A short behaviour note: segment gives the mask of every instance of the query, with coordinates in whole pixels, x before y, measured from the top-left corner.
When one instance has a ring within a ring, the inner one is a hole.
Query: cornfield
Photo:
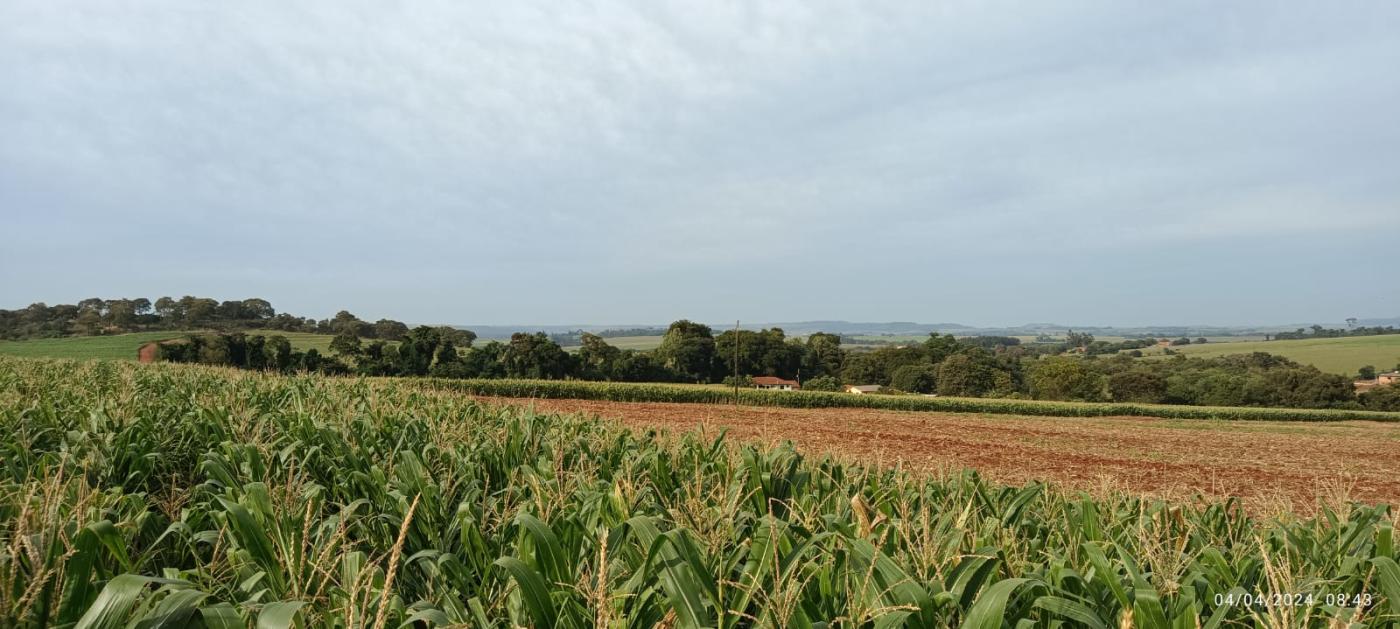
[[[280,377],[202,367],[0,359],[0,626],[9,627],[742,627],[1093,627],[1388,626],[1400,619],[1400,573],[1393,541],[1396,517],[1385,506],[1322,507],[1314,518],[1255,519],[1232,501],[1171,504],[1131,496],[1071,494],[1041,485],[998,487],[969,472],[939,478],[804,456],[787,447],[761,448],[698,435],[635,434],[601,420],[486,405],[412,381]]]
[[[872,395],[806,391],[775,391],[744,388],[738,391],[740,404],[800,408],[869,408],[891,410],[1080,417],[1131,416],[1183,419],[1260,420],[1281,421],[1332,421],[1351,420],[1400,421],[1400,413],[1341,409],[1295,409],[1248,407],[1220,407],[1127,403],[1096,403],[1006,399]],[[488,379],[468,380],[426,379],[423,386],[486,396],[557,399],[581,399],[626,402],[729,403],[735,400],[734,390],[698,385],[668,385],[579,381]]]

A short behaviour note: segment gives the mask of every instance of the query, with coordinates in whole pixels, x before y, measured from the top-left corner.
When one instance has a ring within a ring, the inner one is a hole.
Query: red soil
[[[1310,511],[1320,501],[1400,502],[1400,425],[1360,421],[1331,423],[1171,420],[1126,417],[1096,418],[1058,418],[848,409],[800,409],[669,403],[623,403],[580,400],[532,400],[492,398],[494,402],[534,406],[540,410],[587,413],[620,420],[625,426],[682,432],[698,428],[714,433],[723,428],[739,439],[774,443],[789,440],[809,454],[827,453],[864,462],[940,471],[974,468],[988,478],[1013,484],[1042,479],[1065,487],[1095,492],[1117,489],[1181,499],[1197,493],[1212,497],[1239,496],[1255,509]]]

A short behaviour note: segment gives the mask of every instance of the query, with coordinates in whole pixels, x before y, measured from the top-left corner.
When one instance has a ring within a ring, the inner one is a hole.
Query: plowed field
[[[973,467],[985,476],[1010,483],[1044,480],[1069,488],[1095,492],[1116,489],[1180,499],[1200,494],[1212,497],[1239,496],[1255,510],[1308,512],[1320,500],[1335,504],[1347,500],[1400,503],[1400,425],[1368,422],[1319,423],[1171,420],[1124,417],[1096,418],[1060,418],[889,411],[862,409],[798,409],[662,403],[625,403],[578,400],[530,400],[491,398],[493,402],[533,406],[541,410],[588,413],[616,419],[633,428],[657,428],[677,432],[700,428],[713,433],[726,428],[734,438],[767,442],[791,441],[810,454],[828,453],[869,463],[900,465],[941,472]]]

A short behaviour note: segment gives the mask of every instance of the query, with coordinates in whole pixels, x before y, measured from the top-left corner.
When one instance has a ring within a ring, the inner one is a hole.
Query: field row
[[[743,389],[735,390],[710,386],[571,381],[482,379],[470,380],[424,379],[420,386],[494,397],[599,400],[619,402],[656,402],[728,404],[798,408],[864,408],[890,410],[1076,417],[1130,416],[1181,419],[1300,421],[1340,421],[1345,420],[1400,421],[1400,413],[1333,409],[1291,409],[1240,407],[1219,407],[1122,403],[1091,403],[981,398],[934,397],[910,395],[855,395],[847,393]]]

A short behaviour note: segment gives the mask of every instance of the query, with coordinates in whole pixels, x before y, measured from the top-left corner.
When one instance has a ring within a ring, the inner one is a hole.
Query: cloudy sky
[[[766,2],[762,3],[365,1],[125,2],[6,0],[0,14],[0,308],[121,296],[265,297],[283,310],[322,318],[344,307],[363,317],[458,323],[653,323],[684,317],[709,321],[892,320],[998,325],[1045,321],[1079,324],[1280,323],[1400,316],[1400,6],[1389,3],[1179,2]]]

